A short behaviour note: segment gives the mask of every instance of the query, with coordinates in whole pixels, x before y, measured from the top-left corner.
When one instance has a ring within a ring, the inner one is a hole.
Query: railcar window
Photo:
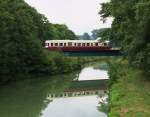
[[[105,47],[106,45],[107,47],[107,43],[103,43]]]
[[[64,43],[64,46],[66,46],[66,43]]]
[[[68,46],[72,46],[72,42],[70,42],[69,41]]]
[[[82,46],[85,46],[85,43],[82,43]]]
[[[95,46],[98,46],[98,43],[95,43]]]
[[[55,43],[55,46],[58,46],[58,43]]]
[[[78,46],[81,46],[81,43],[78,43]]]
[[[61,46],[63,46],[63,43],[58,44]]]
[[[53,46],[53,43],[51,43],[51,46]]]
[[[88,46],[91,44],[87,43],[87,47]]]
[[[93,46],[93,43],[91,43],[91,46]]]

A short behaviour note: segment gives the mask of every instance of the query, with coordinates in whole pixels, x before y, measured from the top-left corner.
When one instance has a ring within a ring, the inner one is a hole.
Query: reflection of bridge
[[[102,96],[106,94],[106,90],[94,89],[96,90],[90,90],[78,91],[70,92],[72,91],[68,92],[65,92],[57,94],[50,94],[48,95],[47,99],[60,98],[73,97],[84,96],[97,95],[101,97]]]
[[[53,93],[49,94],[47,98],[49,99],[58,98],[72,97],[83,96],[94,95],[103,96],[107,91],[107,84],[108,80],[107,79],[104,79],[100,80],[92,80],[78,81],[74,81],[72,82],[70,87],[68,88],[63,92],[57,93]]]

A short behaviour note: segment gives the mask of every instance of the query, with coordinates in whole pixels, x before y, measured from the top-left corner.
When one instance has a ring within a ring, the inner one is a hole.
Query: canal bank
[[[115,62],[114,60],[113,62],[110,66],[109,75],[110,79],[109,84],[109,112],[108,112],[110,117],[150,117],[150,82],[148,79],[148,77],[139,70],[131,68],[126,60],[118,60]]]

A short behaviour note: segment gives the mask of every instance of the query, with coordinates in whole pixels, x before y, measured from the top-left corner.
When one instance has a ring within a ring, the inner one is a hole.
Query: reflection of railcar
[[[81,51],[79,52],[85,51],[89,52],[94,51],[101,51],[110,50],[111,48],[111,47],[108,41],[102,42],[97,41],[99,40],[48,40],[46,41],[45,42],[45,48],[46,48],[51,51],[60,51],[69,52],[73,51],[71,52],[76,52]]]

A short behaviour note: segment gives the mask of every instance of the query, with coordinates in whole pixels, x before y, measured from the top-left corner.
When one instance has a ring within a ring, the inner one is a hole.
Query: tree
[[[93,39],[97,39],[98,37],[98,35],[97,35],[99,31],[99,29],[94,29],[96,30],[92,30],[92,33],[91,38]]]
[[[98,33],[97,31],[97,35],[99,38],[100,36],[102,40],[110,40],[110,35],[111,31],[110,33],[110,28],[102,28],[104,29],[99,29]]]
[[[128,53],[128,58],[130,63],[133,67],[138,68],[144,71],[145,73],[150,74],[150,49],[150,32],[149,34],[150,26],[150,12],[149,14],[150,8],[150,1],[148,0],[123,0],[111,0],[110,2],[102,4],[102,10],[100,11],[100,15],[102,16],[104,21],[105,21],[107,17],[113,17],[114,19],[111,30],[113,37],[113,39],[117,41],[124,51]]]
[[[0,0],[0,27],[1,25],[0,32],[0,80],[2,81],[6,81],[10,79],[8,78],[13,78],[17,76],[23,75],[27,75],[31,73],[40,72],[45,68],[45,66],[48,62],[48,60],[45,53],[42,48],[41,41],[42,38],[44,38],[44,30],[42,30],[45,24],[45,21],[47,21],[45,17],[39,14],[38,14],[36,10],[32,8],[22,0]]]
[[[90,40],[91,38],[89,34],[88,33],[84,33],[82,37],[82,39],[86,40]]]
[[[63,40],[64,39],[74,40],[78,38],[77,37],[74,33],[73,31],[69,30],[67,26],[65,25],[57,24],[53,24],[54,29],[56,34],[57,35],[55,39]]]

